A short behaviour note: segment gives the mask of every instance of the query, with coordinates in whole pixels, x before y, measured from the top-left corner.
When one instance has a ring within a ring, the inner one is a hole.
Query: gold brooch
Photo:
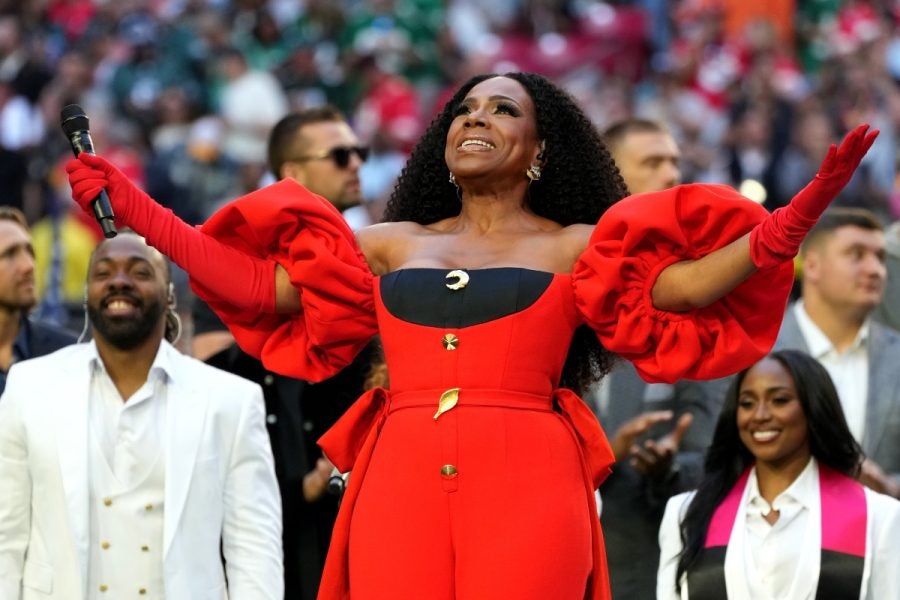
[[[466,287],[469,281],[469,276],[464,270],[452,270],[444,277],[448,280],[456,279],[457,280],[446,284],[446,287],[452,290],[458,290]]]
[[[457,405],[460,388],[452,388],[443,392],[439,400],[439,404],[438,409],[433,418],[437,420],[441,414],[450,410]]]

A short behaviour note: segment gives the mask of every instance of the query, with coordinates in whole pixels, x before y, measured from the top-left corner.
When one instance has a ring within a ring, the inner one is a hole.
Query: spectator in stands
[[[35,257],[30,234],[24,215],[16,208],[0,205],[0,394],[5,387],[8,373],[12,364],[49,353],[75,342],[77,338],[72,333],[29,318],[28,314],[37,302],[35,275]]]
[[[863,209],[837,207],[827,211],[810,233],[801,250],[802,298],[787,310],[774,348],[804,350],[823,363],[834,381],[850,431],[863,448],[867,459],[862,464],[861,481],[878,492],[900,498],[900,333],[871,319],[871,314],[884,295],[886,244],[882,224],[872,213]]]

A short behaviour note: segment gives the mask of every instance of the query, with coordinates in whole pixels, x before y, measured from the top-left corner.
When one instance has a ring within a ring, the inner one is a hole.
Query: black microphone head
[[[61,126],[65,134],[69,137],[80,131],[87,131],[89,128],[89,120],[84,111],[78,104],[71,104],[64,107],[60,114]]]

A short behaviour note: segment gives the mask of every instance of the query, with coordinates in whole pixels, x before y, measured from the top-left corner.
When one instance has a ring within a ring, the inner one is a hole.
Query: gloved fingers
[[[831,145],[817,176],[824,179],[838,177],[849,179],[880,133],[879,130],[870,130],[869,124],[861,124],[848,133],[840,145]]]
[[[87,166],[76,159],[71,159],[66,165],[66,169],[69,181],[72,185],[88,180],[102,180],[105,182],[107,178],[104,172],[91,167]]]
[[[89,180],[72,185],[72,196],[81,207],[87,210],[90,202],[98,196],[105,186],[96,180]]]

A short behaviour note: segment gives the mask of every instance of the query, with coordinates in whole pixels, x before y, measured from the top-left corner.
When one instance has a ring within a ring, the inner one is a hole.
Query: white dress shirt
[[[760,494],[755,469],[751,470],[746,491],[745,515],[746,526],[743,532],[749,552],[744,552],[744,569],[748,576],[748,585],[751,597],[775,600],[792,600],[796,597],[795,581],[800,573],[801,562],[806,566],[804,575],[809,574],[810,561],[809,552],[820,552],[820,542],[815,549],[811,547],[813,532],[811,512],[818,512],[815,501],[818,497],[818,471],[811,459],[806,467],[788,488],[774,499],[771,506]],[[780,517],[771,525],[763,516],[773,510],[778,511]]]
[[[755,469],[751,472],[729,542],[724,568],[729,600],[813,600],[818,582],[821,554],[821,523],[818,466],[813,458],[791,486],[774,500],[773,508],[782,512],[774,525],[769,525],[761,516],[770,509],[759,495]],[[861,600],[875,600],[900,598],[900,524],[900,501],[865,489],[868,514],[866,544],[866,564],[864,568]],[[695,493],[689,492],[672,497],[668,502],[659,535],[661,553],[657,584],[657,600],[689,600],[686,578],[682,579],[681,594],[676,593],[675,578],[681,548],[680,523]]]
[[[166,352],[158,352],[149,372],[147,382],[128,399],[122,398],[96,352],[96,347],[92,341],[91,346],[94,356],[90,362],[92,370],[89,401],[91,428],[114,475],[125,488],[135,486],[146,474],[146,470],[162,450],[166,411],[166,381],[171,370],[166,357]]]
[[[835,385],[850,431],[858,442],[862,443],[865,432],[866,411],[868,394],[869,366],[868,348],[869,326],[868,320],[864,323],[850,347],[842,352],[838,352],[830,340],[812,320],[805,310],[802,301],[798,301],[793,307],[799,328],[810,351],[810,355],[819,360],[829,373]]]

